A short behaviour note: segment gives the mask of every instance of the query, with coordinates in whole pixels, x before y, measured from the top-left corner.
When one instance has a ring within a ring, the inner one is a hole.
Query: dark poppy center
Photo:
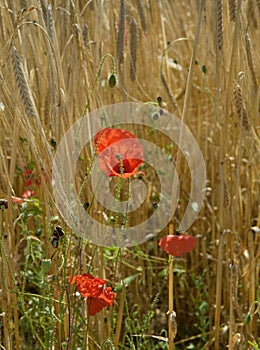
[[[116,173],[121,174],[122,171],[122,175],[124,173],[130,173],[135,169],[132,169],[131,165],[130,165],[128,160],[126,159],[125,158],[122,162],[122,164],[119,162],[113,169]],[[122,166],[122,170],[121,168]]]

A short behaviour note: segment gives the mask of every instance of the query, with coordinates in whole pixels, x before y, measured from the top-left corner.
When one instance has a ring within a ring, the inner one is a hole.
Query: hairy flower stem
[[[174,310],[174,306],[173,299],[174,301],[173,286],[173,276],[174,262],[174,258],[171,256],[169,256],[169,270],[168,289],[168,300],[169,308],[168,313],[169,311],[168,320],[168,330],[169,346],[169,350],[174,350],[174,337],[172,332],[171,321],[170,317],[172,313]],[[169,234],[173,234],[173,225],[170,225],[169,230]]]
[[[115,66],[114,57],[110,54],[106,54],[102,59],[99,65],[99,68],[95,78],[93,86],[93,91],[94,89],[96,84],[99,78],[102,71],[102,69],[106,59],[109,57],[112,63],[112,73],[114,76],[115,72]],[[88,99],[82,114],[83,117],[85,115],[89,107],[90,101],[89,99]]]

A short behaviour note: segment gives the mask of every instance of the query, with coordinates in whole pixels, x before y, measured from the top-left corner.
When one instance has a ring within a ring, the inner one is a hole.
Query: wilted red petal
[[[97,152],[99,156],[99,164],[100,168],[104,171],[107,176],[116,176],[120,177],[122,175],[123,178],[128,178],[134,174],[138,174],[138,168],[143,162],[143,150],[142,146],[136,137],[130,132],[126,130],[121,129],[105,128],[97,133],[94,138],[94,143],[97,148]],[[121,166],[123,168],[123,172],[121,175]]]
[[[176,257],[186,253],[189,252],[195,248],[196,244],[196,238],[192,236],[188,235],[168,235],[163,237],[162,237],[159,242],[159,246],[167,253]]]
[[[103,299],[95,298],[89,298],[88,297],[87,302],[89,313],[92,317],[93,316],[97,313],[101,311],[105,306],[107,306]]]
[[[103,309],[104,307],[112,305],[112,304],[116,297],[116,293],[112,291],[112,288],[107,286],[97,298],[89,298],[87,299],[87,303],[89,311],[89,313],[92,317],[94,315]]]

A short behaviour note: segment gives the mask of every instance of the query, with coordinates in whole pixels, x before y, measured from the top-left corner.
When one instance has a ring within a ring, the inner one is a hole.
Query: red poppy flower
[[[180,256],[194,249],[196,245],[196,238],[192,236],[186,235],[169,235],[162,237],[159,242],[159,246],[167,253],[176,257]]]
[[[90,274],[79,274],[69,278],[69,283],[72,284],[76,282],[76,285],[79,292],[83,297],[93,297],[95,298],[99,296],[102,292],[104,287],[105,282],[106,281],[100,278],[96,278]]]
[[[12,202],[16,203],[21,204],[32,197],[36,195],[35,191],[29,190],[27,190],[23,193],[21,198],[19,197],[12,196]]]
[[[32,190],[27,190],[22,194],[22,198],[25,199],[30,199],[28,198],[32,197],[36,195],[36,192]]]
[[[104,307],[112,305],[112,304],[116,297],[116,293],[113,292],[111,287],[104,287],[106,281],[100,278],[96,278],[90,274],[79,274],[68,278],[68,283],[72,284],[76,283],[77,288],[81,295],[87,298],[87,305],[89,310],[89,314],[92,316],[101,311]]]
[[[97,152],[99,156],[99,160],[98,158],[100,168],[104,171],[107,176],[115,176],[124,178],[128,178],[135,174],[143,173],[138,171],[138,167],[143,163],[143,150],[142,146],[139,141],[134,134],[126,130],[120,129],[106,128],[101,130],[95,135],[94,140],[95,147],[97,147]]]
[[[112,288],[107,286],[97,298],[89,298],[88,297],[87,302],[89,313],[92,317],[94,315],[103,309],[104,307],[112,305],[116,297],[116,293],[112,291]]]
[[[31,165],[26,163],[22,168],[22,172],[24,179],[24,185],[27,186],[33,185],[32,184],[34,180],[33,169],[32,170]]]
[[[27,163],[23,165],[22,170],[22,172],[24,180],[24,184],[26,187],[30,186],[34,184],[37,187],[39,187],[42,181],[42,177],[44,179],[46,183],[49,181],[48,175],[47,174],[44,168],[41,168],[40,173],[39,175],[35,174],[36,173],[34,169],[34,164],[32,161],[31,163]]]

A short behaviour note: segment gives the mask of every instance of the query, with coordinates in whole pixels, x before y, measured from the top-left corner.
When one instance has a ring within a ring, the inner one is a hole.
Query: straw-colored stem
[[[215,323],[214,321],[215,327],[215,350],[219,350],[219,339],[220,325],[221,299],[222,283],[223,275],[222,271],[223,257],[223,252],[224,236],[225,232],[223,232],[220,236],[219,242],[218,253],[217,265],[216,288],[216,300],[215,319]]]

